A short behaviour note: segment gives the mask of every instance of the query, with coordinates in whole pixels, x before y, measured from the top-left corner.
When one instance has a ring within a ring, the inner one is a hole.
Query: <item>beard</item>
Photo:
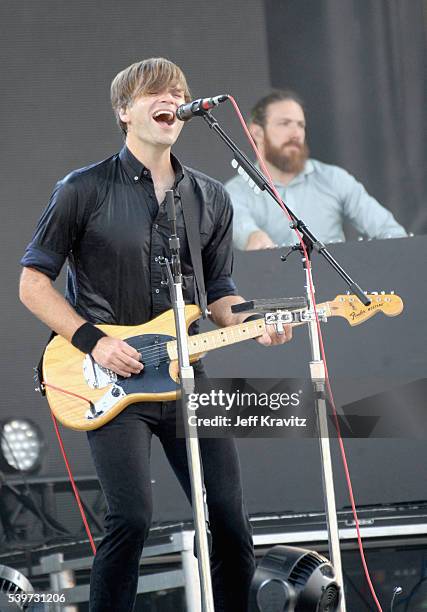
[[[264,144],[264,155],[266,160],[281,171],[290,174],[298,174],[304,169],[305,163],[309,155],[309,149],[306,143],[301,144],[296,142],[290,141],[279,147],[273,145],[265,133]],[[287,150],[287,145],[294,144],[296,148]]]

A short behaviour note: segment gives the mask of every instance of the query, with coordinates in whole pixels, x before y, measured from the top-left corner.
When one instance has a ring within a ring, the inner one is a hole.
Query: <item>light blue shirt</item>
[[[303,170],[286,186],[275,184],[280,196],[290,208],[323,243],[344,242],[343,220],[348,220],[358,232],[372,238],[388,238],[403,237],[407,235],[405,229],[397,223],[392,214],[367,193],[363,185],[345,170],[339,167],[323,163],[313,159],[308,159]],[[241,176],[237,175],[225,184],[234,208],[233,234],[234,246],[243,250],[251,233],[258,230],[266,232],[276,245],[283,246],[295,244],[297,240],[295,233],[289,226],[289,220],[283,211],[266,192],[255,194],[248,184]]]

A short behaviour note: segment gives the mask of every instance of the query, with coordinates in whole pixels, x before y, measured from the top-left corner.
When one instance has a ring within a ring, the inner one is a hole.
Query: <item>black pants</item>
[[[150,468],[150,446],[153,433],[159,437],[168,459],[188,498],[191,497],[185,440],[176,437],[175,402],[136,404],[129,406],[112,421],[99,429],[88,433],[92,454],[99,479],[107,501],[106,534],[98,548],[91,575],[90,612],[132,612],[135,603],[140,557],[150,527],[152,511]],[[247,612],[248,591],[255,565],[250,525],[243,501],[238,458],[234,440],[228,439],[200,439],[200,443],[212,538],[211,568],[216,612]]]

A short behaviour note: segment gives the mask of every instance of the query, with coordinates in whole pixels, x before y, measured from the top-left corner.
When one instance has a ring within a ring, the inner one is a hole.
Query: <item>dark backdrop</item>
[[[1,411],[3,415],[32,415],[44,426],[50,447],[45,469],[50,474],[65,473],[57,450],[45,404],[33,391],[31,370],[48,335],[48,330],[34,319],[19,302],[17,292],[20,259],[56,180],[74,169],[107,157],[119,149],[123,143],[109,103],[109,84],[117,72],[136,60],[161,54],[179,63],[186,73],[194,96],[205,96],[227,91],[232,92],[246,110],[254,92],[265,88],[269,84],[263,6],[257,0],[232,2],[198,3],[197,7],[189,0],[174,3],[167,0],[151,2],[105,0],[92,3],[82,1],[46,0],[42,2],[6,0],[0,4],[2,75],[1,115],[2,119],[3,178],[0,189],[3,208],[1,249],[3,317],[2,334],[2,387],[14,390],[2,395]],[[203,122],[194,119],[184,130],[177,151],[182,160],[219,178],[232,174],[228,154]],[[73,454],[76,472],[93,472],[86,451]],[[238,136],[230,105],[221,107],[217,113]],[[83,444],[79,436],[66,431],[65,438],[70,451]]]
[[[195,4],[189,0],[146,2],[132,0],[95,2],[48,0],[42,2],[3,0],[0,5],[0,38],[2,65],[2,179],[0,189],[3,210],[1,250],[2,282],[2,308],[1,417],[28,416],[40,423],[49,444],[43,475],[65,475],[45,402],[33,392],[31,368],[37,361],[48,331],[31,316],[18,301],[17,290],[20,258],[56,180],[73,169],[109,156],[121,146],[121,137],[115,125],[109,102],[109,84],[116,73],[131,62],[149,56],[164,55],[179,63],[187,73],[194,97],[231,91],[246,112],[255,99],[270,87],[269,65],[274,85],[290,84],[300,91],[309,102],[310,136],[315,154],[321,159],[341,163],[368,182],[377,176],[369,164],[358,166],[338,137],[347,124],[338,113],[329,113],[327,123],[323,113],[337,101],[333,90],[321,90],[322,79],[315,77],[316,71],[330,72],[330,81],[343,78],[335,72],[333,51],[323,54],[324,42],[301,67],[301,49],[309,51],[310,31],[314,43],[324,31],[324,20],[333,18],[332,3],[297,1],[264,5],[260,0],[205,1]],[[220,179],[231,177],[228,152],[202,122],[195,120],[184,131],[177,151],[182,159]],[[64,438],[75,472],[80,474],[94,473],[84,435],[65,430]],[[395,179],[383,173],[376,184],[368,183],[379,198],[390,204],[384,193],[394,193]],[[233,136],[241,143],[240,132],[230,107],[224,106],[215,113]],[[370,106],[369,91],[352,110],[351,121],[353,128],[365,120]],[[155,447],[154,476],[161,483],[166,470]],[[299,67],[289,83],[282,82],[273,69],[280,62],[289,74]],[[372,148],[376,157],[383,157],[386,143],[377,143],[376,130],[372,129]],[[258,484],[249,467],[245,471],[245,479],[256,495]],[[405,207],[419,215],[417,199],[405,197]],[[386,91],[378,93],[378,105],[388,105]],[[301,494],[300,503],[310,505],[310,489]],[[325,128],[320,139],[315,136],[315,124]],[[366,53],[360,71],[370,71]],[[338,13],[343,15],[352,4],[346,1]],[[413,69],[421,81],[418,62],[414,60]],[[418,133],[413,142],[414,150],[421,145]],[[357,49],[349,57],[354,63],[359,56]],[[399,5],[419,6],[417,1],[407,3],[402,1]],[[391,24],[385,19],[383,25],[385,33]],[[401,91],[404,84],[402,80],[394,89]],[[174,500],[171,496],[169,512],[173,512]],[[257,453],[269,452],[254,445]],[[353,32],[353,20],[345,28]],[[407,22],[398,14],[403,29]],[[399,171],[406,176],[404,167],[399,165]],[[416,476],[405,475],[414,483]],[[386,43],[378,41],[379,49]]]
[[[275,88],[290,87],[299,92],[306,103],[309,142],[313,156],[321,160],[343,166],[361,180],[372,194],[395,214],[396,218],[410,231],[418,234],[427,232],[426,171],[426,50],[425,3],[421,0],[308,0],[265,0],[271,82]]]

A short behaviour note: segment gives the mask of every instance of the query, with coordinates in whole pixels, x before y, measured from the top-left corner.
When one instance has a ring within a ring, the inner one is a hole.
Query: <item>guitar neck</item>
[[[258,320],[250,321],[218,329],[188,337],[189,356],[205,353],[209,351],[255,338],[261,336],[265,329],[265,323],[263,318]],[[177,359],[177,345],[176,341],[170,341],[167,346],[169,356],[171,360]],[[291,323],[292,327],[304,324],[304,322]],[[328,303],[318,304],[318,307],[326,308]]]

